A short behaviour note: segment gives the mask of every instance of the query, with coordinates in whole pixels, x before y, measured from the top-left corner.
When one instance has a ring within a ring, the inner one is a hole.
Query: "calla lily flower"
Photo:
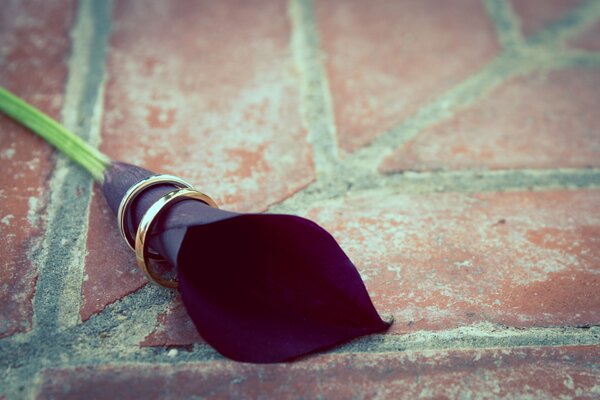
[[[289,360],[305,354],[331,347],[357,337],[386,330],[390,324],[382,320],[375,309],[357,270],[330,234],[313,222],[297,216],[266,214],[242,214],[213,208],[199,201],[190,199],[178,203],[161,214],[154,230],[148,234],[150,247],[176,268],[182,300],[200,335],[224,356],[241,361],[263,363]],[[116,212],[125,193],[135,183],[154,174],[147,170],[123,163],[113,163],[105,173],[103,191],[109,206]],[[131,208],[132,230],[136,230],[145,212],[160,198],[176,188],[168,184],[148,188],[138,196]]]
[[[360,336],[385,331],[391,324],[382,320],[374,307],[358,271],[330,234],[313,222],[297,216],[266,214],[243,214],[217,209],[195,199],[184,199],[156,215],[145,234],[144,249],[147,244],[156,255],[176,271],[179,289],[186,309],[201,336],[220,353],[232,359],[246,362],[265,363],[287,361],[317,351],[326,349]],[[155,174],[142,168],[114,161],[66,129],[50,117],[4,89],[0,87],[0,110],[18,122],[28,127],[90,173],[101,186],[109,207],[117,214],[122,200],[134,185]],[[129,201],[123,227],[131,237],[138,236],[140,223],[154,204],[178,187],[168,184],[148,186]],[[136,241],[135,251],[140,250]]]

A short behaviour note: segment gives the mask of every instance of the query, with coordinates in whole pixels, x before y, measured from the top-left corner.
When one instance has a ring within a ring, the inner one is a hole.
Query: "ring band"
[[[130,248],[135,252],[135,238],[132,236],[127,228],[126,220],[130,206],[139,194],[146,189],[159,184],[170,184],[180,188],[186,188],[193,189],[193,185],[178,177],[164,174],[162,175],[156,175],[145,178],[135,184],[128,189],[120,203],[117,214],[118,225],[121,234]],[[158,256],[157,253],[149,252],[150,256],[154,258]]]
[[[218,208],[214,200],[207,195],[195,190],[187,188],[182,188],[173,191],[162,197],[153,204],[143,216],[136,233],[135,244],[135,250],[137,263],[140,268],[145,274],[149,280],[157,284],[170,288],[176,288],[178,284],[176,279],[167,279],[155,276],[154,272],[149,267],[149,257],[147,236],[152,229],[159,215],[177,203],[184,200],[191,199],[198,200],[214,208]]]

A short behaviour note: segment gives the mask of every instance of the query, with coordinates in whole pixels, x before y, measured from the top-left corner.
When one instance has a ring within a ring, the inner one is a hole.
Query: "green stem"
[[[98,181],[102,181],[104,172],[111,162],[110,158],[91,146],[85,141],[68,130],[46,114],[34,107],[24,101],[0,86],[0,110],[11,118],[27,127],[51,144],[72,160],[78,164],[91,174]]]

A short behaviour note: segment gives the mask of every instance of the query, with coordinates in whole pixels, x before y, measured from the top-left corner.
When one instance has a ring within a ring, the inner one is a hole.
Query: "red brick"
[[[191,344],[205,342],[199,335],[179,296],[170,306],[168,310],[157,317],[157,328],[142,341],[139,345],[146,346],[185,346]]]
[[[313,209],[308,215],[331,232],[357,266],[379,312],[396,315],[392,333],[420,330],[448,329],[485,321],[519,327],[541,326],[586,325],[600,323],[600,213],[600,190],[514,192],[477,194],[385,195],[378,193],[372,196],[348,198],[336,205]]]
[[[31,325],[32,309],[31,300],[33,296],[37,272],[30,259],[30,246],[43,235],[48,195],[48,181],[54,165],[51,147],[29,131],[0,114],[0,205],[0,283],[0,337],[28,331]],[[0,10],[0,57],[2,64],[0,71],[0,85],[17,94],[54,117],[59,118],[67,72],[66,64],[70,43],[68,35],[74,12],[74,1],[4,1]]]
[[[590,28],[586,30],[578,37],[573,40],[569,43],[572,47],[592,51],[600,52],[600,21],[599,21]]]
[[[292,68],[289,49],[290,29],[284,3],[276,1],[234,2],[204,4],[188,1],[169,4],[156,0],[151,2],[123,1],[116,5],[109,58],[109,75],[103,132],[102,148],[114,158],[137,163],[151,169],[176,173],[199,185],[218,199],[222,205],[235,209],[260,210],[300,189],[313,179],[310,150],[298,111],[298,98],[296,76]],[[156,26],[161,24],[169,29],[157,30]]]
[[[372,1],[355,0],[339,2],[315,2],[316,16],[327,73],[332,95],[339,142],[344,149],[352,151],[362,146],[384,131],[396,125],[434,98],[475,72],[492,59],[499,49],[494,30],[481,2],[477,0],[460,0],[449,2],[441,2],[434,0],[414,0],[394,2],[384,0]]]
[[[214,198],[224,209],[260,211],[303,187],[313,180],[312,157],[299,112],[299,96],[296,76],[289,51],[290,31],[285,2],[276,1],[194,2],[168,2],[156,1],[123,1],[115,3],[108,61],[108,76],[101,148],[113,158],[137,164],[158,172],[173,173],[187,179]],[[83,310],[97,311],[105,305],[138,288],[144,280],[124,279],[109,290],[102,289],[113,284],[115,266],[129,270],[131,256],[120,256],[125,244],[114,234],[108,240],[89,242]],[[94,215],[100,210],[92,209],[90,231],[97,237],[109,231],[110,218]],[[106,248],[118,248],[117,257],[105,258]]]
[[[421,396],[427,398],[529,398],[596,398],[600,393],[600,346],[581,346],[580,347],[495,349],[414,352],[394,354],[348,354],[313,357],[293,363],[270,365],[255,365],[222,361],[177,365],[90,366],[66,370],[45,370],[39,399],[76,399],[80,398],[113,399],[116,393],[123,398],[174,399],[194,397],[213,398],[376,398],[413,399]]]
[[[536,168],[580,168],[600,165],[600,133],[597,122],[597,110],[600,103],[600,71],[582,70],[571,69],[546,73],[536,73],[510,80],[471,107],[421,133],[415,138],[402,146],[382,164],[383,171],[485,168],[489,169]]]
[[[138,289],[146,283],[147,279],[137,266],[134,254],[124,242],[116,226],[116,218],[105,202],[99,189],[95,187],[90,207],[89,224],[93,231],[87,238],[88,253],[86,257],[86,267],[82,291],[83,301],[80,311],[81,318],[85,321],[91,316],[103,310],[106,305]]]
[[[548,24],[555,21],[575,7],[582,4],[582,0],[511,0],[514,9],[520,20],[522,31],[525,36],[529,36],[535,33]]]

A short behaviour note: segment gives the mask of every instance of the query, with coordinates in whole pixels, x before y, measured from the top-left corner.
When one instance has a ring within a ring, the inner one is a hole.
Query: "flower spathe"
[[[334,346],[360,336],[385,331],[391,324],[382,320],[375,309],[357,270],[330,234],[313,222],[299,216],[267,214],[243,214],[212,208],[199,201],[185,200],[165,211],[149,236],[150,246],[176,268],[182,300],[200,335],[221,354],[235,360],[260,363],[281,362]],[[115,162],[106,170],[103,189],[108,204],[115,211],[128,188],[142,179],[155,174],[139,167]],[[169,184],[147,188],[130,207],[134,232],[146,210],[158,199],[175,188]]]

